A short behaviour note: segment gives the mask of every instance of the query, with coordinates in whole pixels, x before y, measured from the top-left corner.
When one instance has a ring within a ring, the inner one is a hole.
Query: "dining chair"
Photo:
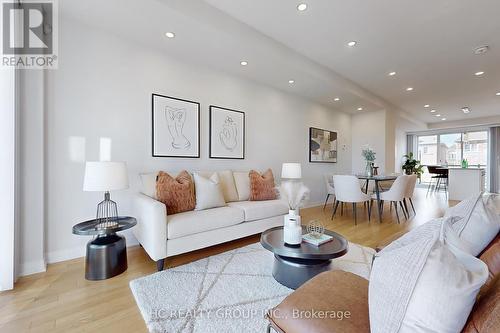
[[[433,180],[436,180],[436,189],[438,185],[439,187],[440,176],[438,170],[439,167],[438,166],[434,166],[428,165],[430,166],[427,166],[428,173],[431,175],[431,179],[430,179],[427,191],[427,195],[431,189],[433,185]]]
[[[333,205],[335,205],[335,199],[336,201],[335,194],[335,189],[333,181],[333,174],[323,174],[326,191],[326,197],[324,205],[323,210],[325,209],[330,196],[332,196],[333,194],[334,200]]]
[[[408,178],[411,176],[405,175],[399,175],[395,180],[388,191],[380,193],[381,205],[380,209],[382,210],[385,201],[389,201],[391,206],[394,205],[398,223],[400,223],[399,213],[398,212],[398,203],[399,203],[405,217],[408,218],[405,209],[403,202],[407,192],[407,188]],[[370,203],[371,207],[373,200],[376,200],[376,196],[373,194]]]
[[[353,214],[354,216],[355,225],[357,225],[357,211],[356,213],[357,203],[365,202],[364,203],[368,202],[368,219],[370,222],[371,209],[370,200],[370,196],[362,192],[362,191],[359,185],[359,181],[357,177],[349,175],[334,175],[333,179],[335,186],[335,191],[336,201],[334,209],[332,215],[332,219],[333,219],[337,211],[339,204],[352,203]],[[341,210],[344,209],[342,205]]]
[[[409,213],[409,211],[406,203],[406,199],[408,199],[411,205],[412,211],[413,209],[414,214],[416,214],[415,208],[412,199],[416,185],[417,179],[418,178],[416,174],[413,174],[408,176],[408,178],[405,195],[403,200],[407,213]]]

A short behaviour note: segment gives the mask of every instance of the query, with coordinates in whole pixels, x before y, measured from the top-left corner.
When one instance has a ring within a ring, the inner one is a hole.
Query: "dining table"
[[[395,175],[356,175],[357,178],[361,180],[366,180],[365,189],[365,193],[368,194],[368,186],[370,181],[374,181],[374,185],[376,196],[377,201],[378,215],[379,221],[381,224],[382,220],[381,200],[380,197],[380,187],[379,183],[385,181],[393,181],[398,177]]]

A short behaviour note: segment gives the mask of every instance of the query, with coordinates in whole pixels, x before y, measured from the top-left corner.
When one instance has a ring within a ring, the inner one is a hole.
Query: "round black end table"
[[[104,226],[96,219],[86,221],[73,226],[73,234],[80,235],[86,235],[97,236],[87,243],[85,266],[85,278],[88,280],[102,280],[110,278],[120,274],[127,269],[126,239],[115,233],[135,226],[137,222],[134,217],[120,216],[114,222],[114,226]]]
[[[348,250],[348,241],[339,234],[325,229],[324,234],[334,237],[331,241],[321,245],[317,246],[308,243],[302,242],[299,247],[292,247],[285,245],[283,238],[283,227],[275,227],[262,232],[260,242],[264,248],[274,253],[273,276],[277,282],[291,289],[296,289],[308,280],[320,273],[332,269],[331,264],[331,259],[343,256]],[[307,233],[306,228],[303,226],[303,234]]]

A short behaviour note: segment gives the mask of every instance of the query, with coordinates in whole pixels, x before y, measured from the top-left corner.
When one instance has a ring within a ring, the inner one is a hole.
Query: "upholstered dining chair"
[[[368,202],[368,218],[370,222],[371,209],[370,200],[370,196],[362,192],[359,182],[358,178],[354,176],[348,175],[335,175],[333,178],[335,186],[335,191],[336,201],[334,209],[332,216],[332,220],[335,215],[338,208],[339,204],[352,203],[353,214],[354,216],[355,225],[357,225],[357,216],[356,209],[357,203]],[[340,209],[343,210],[343,205]]]
[[[324,180],[326,191],[326,197],[324,205],[323,210],[325,209],[328,201],[331,195],[332,196],[333,195],[334,200],[333,204],[335,205],[335,189],[333,181],[333,174],[324,174]]]
[[[403,203],[404,202],[407,213],[409,214],[409,211],[406,203],[406,199],[408,199],[411,205],[414,214],[416,214],[415,208],[412,200],[414,193],[414,191],[416,186],[417,178],[417,174],[413,174],[408,176],[408,179],[404,199]]]
[[[411,176],[405,175],[399,175],[396,179],[388,191],[380,193],[381,206],[380,209],[383,210],[383,206],[385,201],[389,201],[392,207],[394,205],[398,222],[400,224],[400,220],[398,210],[398,203],[399,203],[405,217],[408,218],[405,209],[403,202],[407,192],[407,188],[408,178]],[[376,200],[376,195],[372,195],[372,200]],[[371,200],[370,205],[371,207],[372,202]]]

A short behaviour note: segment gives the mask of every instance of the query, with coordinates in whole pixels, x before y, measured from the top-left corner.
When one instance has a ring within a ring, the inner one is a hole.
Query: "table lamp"
[[[302,235],[301,218],[299,214],[299,207],[302,201],[303,197],[302,193],[304,186],[299,180],[301,179],[301,163],[283,163],[281,177],[284,181],[281,185],[280,191],[287,199],[289,207],[289,214],[284,216],[284,239],[285,245],[299,247],[302,240]]]
[[[96,219],[98,223],[96,228],[101,229],[113,227],[117,225],[118,212],[116,203],[110,199],[110,191],[126,189],[129,188],[127,168],[125,162],[111,162],[86,162],[83,191],[93,191],[104,192],[104,200],[97,205],[97,210]]]

